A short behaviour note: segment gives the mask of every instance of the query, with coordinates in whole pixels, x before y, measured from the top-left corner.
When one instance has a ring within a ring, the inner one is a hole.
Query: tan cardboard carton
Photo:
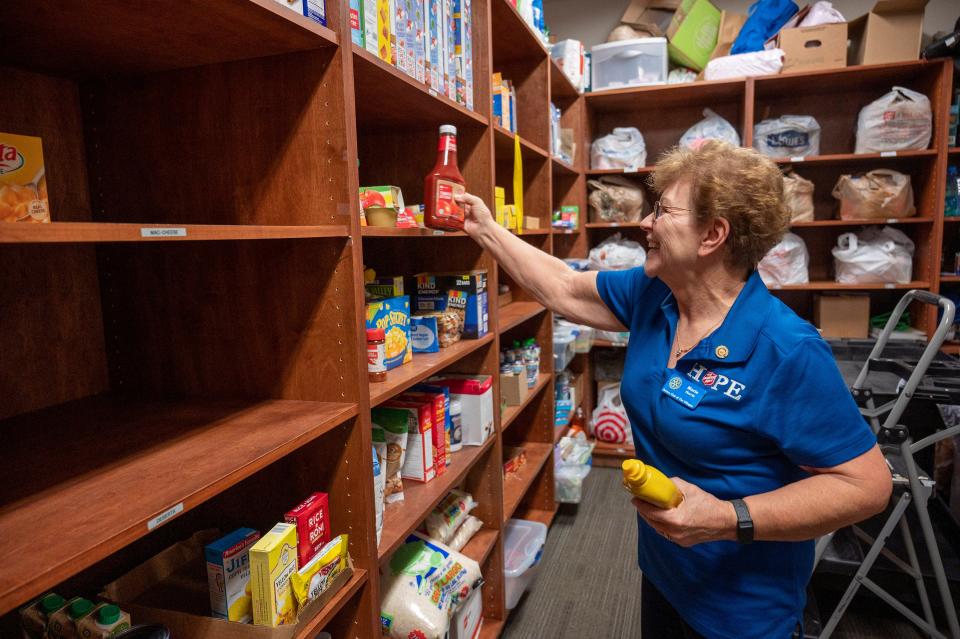
[[[918,59],[923,32],[923,20],[925,8],[928,0],[879,0],[871,11],[849,23],[849,32],[851,43],[849,59],[850,65],[877,64]]]

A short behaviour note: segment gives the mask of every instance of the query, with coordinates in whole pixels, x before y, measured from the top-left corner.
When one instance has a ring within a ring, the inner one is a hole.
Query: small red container
[[[330,534],[328,500],[328,493],[315,492],[293,509],[285,514],[284,521],[297,525],[298,545],[298,564],[301,568],[314,557],[324,545],[330,541]]]

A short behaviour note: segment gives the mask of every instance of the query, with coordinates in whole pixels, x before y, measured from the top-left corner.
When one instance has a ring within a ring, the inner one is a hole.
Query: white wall
[[[610,31],[619,23],[619,19],[629,4],[629,0],[543,0],[545,16],[552,33],[556,34],[557,39],[572,38],[582,41],[587,48],[595,44],[605,42]],[[925,13],[924,30],[929,35],[941,31],[951,30],[960,12],[960,3],[956,0],[930,0]],[[867,12],[875,4],[875,0],[833,0],[833,4],[850,20]],[[745,14],[754,0],[712,0],[718,8]],[[796,0],[799,5],[812,4],[813,0]]]

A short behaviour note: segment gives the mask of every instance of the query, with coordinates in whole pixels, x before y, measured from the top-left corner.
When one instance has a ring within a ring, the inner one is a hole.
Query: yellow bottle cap
[[[622,469],[624,477],[627,481],[639,481],[643,478],[645,471],[645,464],[639,460],[633,459],[629,459],[622,462]]]

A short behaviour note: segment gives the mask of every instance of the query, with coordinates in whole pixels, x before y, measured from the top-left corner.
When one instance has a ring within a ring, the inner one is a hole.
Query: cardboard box
[[[821,329],[823,337],[848,338],[867,338],[869,333],[870,305],[870,299],[868,295],[818,295],[815,300],[814,319],[815,325]]]
[[[297,531],[298,564],[301,568],[309,563],[331,539],[329,518],[328,493],[315,492],[283,516],[285,521],[296,525]]]
[[[327,25],[325,10],[325,0],[275,0],[280,4],[325,26]]]
[[[427,66],[428,86],[440,95],[446,95],[444,79],[443,46],[443,21],[442,0],[425,0],[425,49],[427,57]]]
[[[353,43],[362,48],[364,47],[364,31],[363,6],[360,0],[350,0],[349,5],[349,13],[351,32],[351,38]]]
[[[50,223],[50,217],[45,170],[41,138],[37,137],[0,133],[0,222]]]
[[[454,374],[450,374],[430,379],[432,385],[445,386],[450,389],[450,401],[461,401],[462,445],[478,446],[483,444],[489,437],[493,430],[493,400],[492,377],[483,375],[477,376]]]
[[[385,331],[386,368],[390,370],[412,360],[412,348],[410,336],[410,301],[409,296],[404,295],[390,298],[368,300],[366,307],[366,329],[381,328]]]
[[[539,218],[528,216],[523,216],[523,230],[540,230],[540,223]]]
[[[457,93],[456,34],[454,12],[454,0],[442,0],[443,20],[443,52],[446,95],[448,99],[456,101]]]
[[[412,78],[416,78],[416,62],[417,34],[418,28],[415,22],[415,8],[416,0],[396,0],[397,11],[395,24],[396,28],[396,48],[397,54],[396,67]]]
[[[335,578],[328,589],[317,599],[301,609],[298,616],[298,623],[274,628],[238,623],[212,617],[207,614],[208,603],[203,595],[206,588],[206,577],[204,573],[203,546],[221,536],[218,530],[206,530],[195,533],[190,539],[175,544],[105,587],[101,597],[116,603],[138,624],[163,624],[170,629],[172,637],[203,637],[207,639],[292,639],[305,631],[299,621],[311,622],[352,577],[353,568],[352,561],[346,570]]]
[[[469,110],[473,110],[474,106],[473,58],[472,41],[472,0],[454,0],[454,9],[456,41],[456,52],[458,72],[457,101],[466,106]]]
[[[660,37],[664,36],[675,12],[681,4],[681,0],[632,0],[621,18],[620,22],[634,29],[641,38],[647,35],[651,37]],[[585,73],[585,77],[589,79],[589,73]]]
[[[851,44],[849,61],[851,65],[877,64],[918,59],[923,35],[923,22],[925,7],[929,0],[880,0],[871,11],[849,23],[849,33]]]
[[[414,307],[418,313],[442,312],[449,308],[463,313],[463,338],[477,339],[486,335],[489,329],[488,322],[487,276],[485,269],[461,273],[421,273],[416,276],[416,290],[414,294]]]
[[[295,623],[297,608],[292,586],[291,577],[298,570],[297,549],[297,525],[287,523],[278,523],[250,548],[249,554],[250,568],[250,583],[254,624],[273,627]]]
[[[667,34],[669,59],[678,64],[699,71],[704,68],[715,48],[721,21],[721,12],[708,0],[683,0],[672,19]]]
[[[252,602],[248,589],[250,577],[249,550],[260,538],[260,532],[250,528],[239,528],[228,535],[211,543],[204,547],[204,556],[206,563],[210,603],[213,616],[242,623],[250,623],[252,619]]]
[[[364,42],[364,48],[375,56],[379,56],[378,41],[378,6],[380,3],[376,0],[362,0],[363,6],[363,20]]]
[[[445,393],[439,390],[434,392],[410,391],[404,393],[399,396],[399,400],[422,403],[426,403],[431,412],[431,416],[433,427],[432,435],[433,445],[434,464],[437,476],[442,475],[449,464],[448,453],[447,421],[446,414],[449,397],[449,392]]]
[[[509,406],[517,406],[523,403],[528,394],[528,387],[525,375],[509,375],[500,373],[500,388],[501,400]]]
[[[422,482],[427,482],[436,476],[437,462],[437,450],[433,447],[436,439],[433,416],[434,410],[432,402],[401,398],[386,402],[380,407],[375,408],[372,413],[379,422],[384,412],[399,411],[406,414],[408,426],[406,448],[401,474],[402,478]]]
[[[503,126],[503,99],[502,94],[503,82],[502,73],[495,71],[492,75],[492,106],[494,122],[499,126]],[[495,189],[500,189],[500,187],[495,187]]]
[[[847,63],[847,23],[836,23],[807,27],[784,29],[779,33],[779,47],[785,52],[782,73],[845,68]]]

